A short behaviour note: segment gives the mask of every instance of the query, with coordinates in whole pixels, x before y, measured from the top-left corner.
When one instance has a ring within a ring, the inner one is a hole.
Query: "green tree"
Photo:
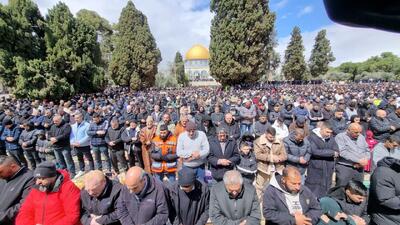
[[[161,55],[148,25],[146,16],[136,9],[132,1],[128,1],[127,6],[123,9],[116,28],[115,43],[115,48],[112,55],[112,59],[109,66],[109,72],[115,83],[119,85],[130,86],[131,89],[136,90],[143,88],[150,87],[155,84],[155,76],[157,73],[157,67],[161,59]]]
[[[189,80],[187,78],[185,74],[185,70],[184,65],[183,58],[180,52],[177,52],[175,57],[174,64],[174,74],[179,85],[183,86],[187,86],[189,84]]]
[[[297,80],[302,80],[306,78],[307,67],[305,61],[303,52],[305,51],[303,44],[300,28],[295,26],[291,34],[291,39],[289,43],[285,52],[284,63],[282,70],[283,75],[286,79]]]
[[[210,67],[211,73],[216,80],[224,85],[232,85],[242,83],[253,83],[258,81],[267,72],[271,48],[273,40],[272,36],[274,30],[275,14],[269,11],[267,0],[243,0],[245,1],[230,0],[220,1],[216,0],[212,0],[210,5],[211,11],[215,14],[212,20],[211,31],[210,54]]]
[[[331,50],[330,43],[326,36],[326,30],[321,30],[317,35],[315,39],[315,43],[309,60],[309,67],[311,75],[311,76],[315,78],[319,76],[323,75],[328,71],[329,67],[329,63],[333,62],[335,59]]]
[[[17,71],[15,58],[20,57],[26,60],[45,57],[45,47],[43,38],[44,34],[45,26],[44,18],[42,17],[36,4],[30,0],[10,0],[6,6],[0,5],[0,73],[2,74],[1,78],[7,86],[14,86]]]

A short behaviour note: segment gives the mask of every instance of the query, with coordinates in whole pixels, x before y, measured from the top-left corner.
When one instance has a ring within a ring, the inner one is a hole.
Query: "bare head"
[[[104,190],[104,189],[106,186],[106,178],[102,171],[96,170],[94,170],[87,173],[84,178],[84,187],[90,196],[95,197],[99,197]]]
[[[53,123],[57,126],[59,126],[61,124],[62,120],[62,116],[58,114],[56,114],[53,118]]]
[[[229,124],[232,123],[233,119],[233,115],[230,113],[226,113],[225,116],[225,122]]]
[[[0,179],[5,179],[5,180],[9,179],[15,175],[21,168],[21,167],[17,161],[11,156],[6,156],[2,155],[1,157],[0,155]]]
[[[145,171],[141,168],[136,166],[129,169],[126,174],[125,180],[125,184],[128,189],[131,193],[139,194],[143,189],[146,183]]]
[[[229,194],[232,198],[236,198],[240,193],[242,189],[243,183],[243,179],[241,173],[236,170],[230,170],[225,173],[223,179],[225,186],[226,189]]]
[[[347,131],[348,135],[353,138],[358,138],[358,137],[362,132],[362,128],[360,124],[356,123],[351,123],[348,128]]]
[[[281,182],[285,187],[286,191],[287,191],[293,194],[297,194],[300,190],[301,186],[301,174],[298,169],[294,167],[288,166],[283,171]]]
[[[320,133],[323,138],[328,138],[332,135],[333,131],[331,124],[328,122],[322,122],[320,125]]]
[[[377,110],[376,112],[376,116],[379,118],[386,118],[387,114],[385,110]]]

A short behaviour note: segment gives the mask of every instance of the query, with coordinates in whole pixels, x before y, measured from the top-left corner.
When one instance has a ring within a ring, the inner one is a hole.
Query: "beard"
[[[38,190],[42,192],[48,192],[50,189],[50,185],[38,185]]]

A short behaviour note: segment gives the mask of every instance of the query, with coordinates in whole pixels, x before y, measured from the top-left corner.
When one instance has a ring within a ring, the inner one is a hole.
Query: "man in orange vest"
[[[160,131],[159,135],[153,138],[152,142],[152,146],[151,153],[152,161],[151,170],[155,177],[162,181],[165,175],[171,183],[175,182],[176,178],[177,165],[177,161],[178,157],[176,153],[176,148],[177,140],[175,136],[169,131],[167,126],[163,124],[160,127]]]

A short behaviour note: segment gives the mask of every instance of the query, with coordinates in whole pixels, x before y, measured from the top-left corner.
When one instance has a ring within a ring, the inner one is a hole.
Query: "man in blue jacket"
[[[14,124],[10,118],[7,118],[3,120],[3,122],[4,130],[1,136],[1,140],[5,142],[5,146],[8,153],[13,156],[16,160],[24,166],[27,167],[28,165],[24,155],[21,147],[18,142],[21,132],[21,130],[18,125]]]
[[[90,170],[94,170],[94,162],[90,149],[90,139],[87,133],[89,129],[90,124],[87,122],[83,120],[83,115],[82,113],[78,113],[74,115],[74,116],[76,123],[74,123],[71,127],[70,141],[71,145],[76,151],[77,156],[79,164],[80,169],[81,170],[77,173],[76,178],[81,176],[84,174],[85,170],[84,156],[89,162],[89,166]]]

